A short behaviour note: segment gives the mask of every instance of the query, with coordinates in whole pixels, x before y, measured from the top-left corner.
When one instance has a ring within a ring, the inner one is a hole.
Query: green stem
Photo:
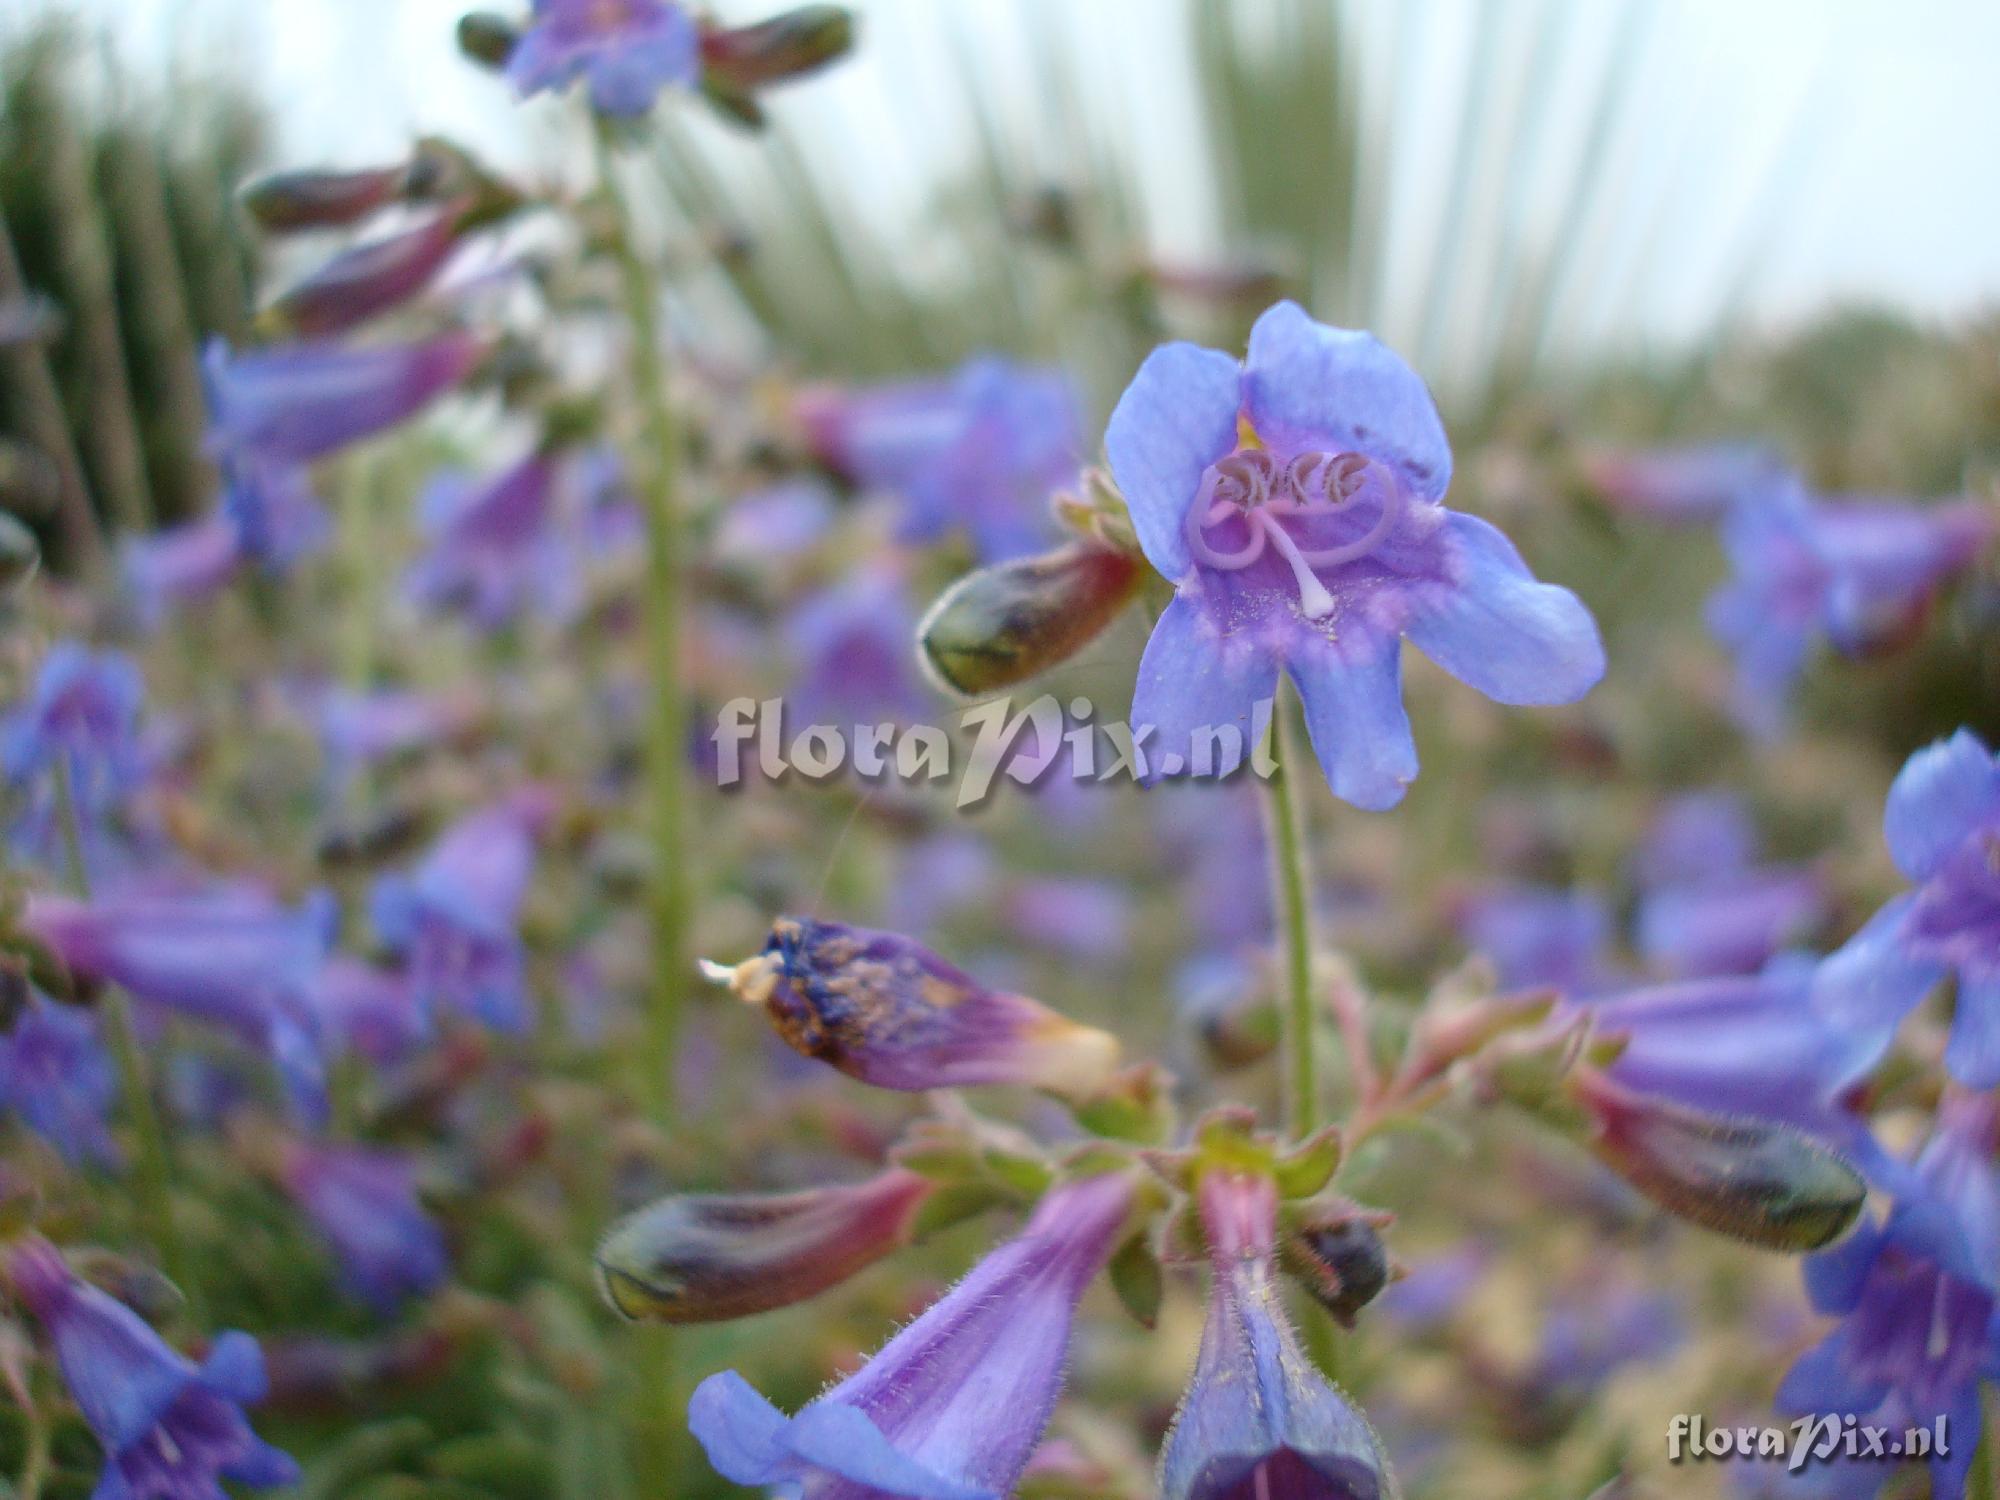
[[[690,938],[691,905],[686,853],[689,847],[684,772],[687,720],[680,676],[680,614],[683,596],[679,505],[680,435],[670,398],[653,283],[638,249],[629,205],[617,178],[608,128],[600,122],[597,134],[600,180],[616,222],[616,248],[633,342],[633,374],[644,422],[644,449],[636,466],[646,516],[647,562],[644,601],[647,660],[653,688],[646,743],[654,864],[650,905],[656,944],[652,986],[646,1004],[643,1087],[661,1127],[674,1124],[674,1076],[682,998],[692,969]]]
[[[173,1213],[171,1193],[171,1162],[164,1128],[150,1087],[145,1061],[133,1024],[129,1000],[118,986],[106,985],[97,1006],[137,1138],[136,1188],[141,1214],[158,1247],[164,1269],[186,1299],[190,1315],[200,1320],[199,1294]],[[67,758],[57,755],[54,772],[58,814],[71,885],[79,896],[88,901],[90,888],[82,841],[80,817]]]
[[[1299,806],[1290,769],[1295,760],[1288,693],[1281,678],[1272,705],[1270,740],[1274,769],[1265,781],[1274,891],[1283,940],[1285,988],[1281,1001],[1281,1046],[1290,1129],[1294,1138],[1303,1138],[1317,1128],[1319,1113],[1314,1051],[1313,939],[1310,894],[1312,888]]]
[[[2000,1474],[1996,1474],[1996,1449],[2000,1449],[2000,1402],[1993,1394],[1993,1387],[1989,1384],[1982,1402],[1984,1416],[1983,1433],[1975,1434],[1978,1444],[1974,1454],[1965,1494],[1970,1497],[2000,1495]],[[1964,1442],[1964,1435],[1953,1433],[1952,1442]]]

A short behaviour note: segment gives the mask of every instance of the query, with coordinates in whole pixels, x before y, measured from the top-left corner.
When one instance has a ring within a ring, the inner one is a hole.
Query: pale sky
[[[1358,46],[1368,159],[1385,180],[1384,334],[1414,338],[1427,274],[1443,226],[1470,53],[1481,37],[1524,68],[1549,13],[1557,18],[1531,158],[1516,182],[1502,156],[1511,135],[1482,131],[1459,230],[1462,243],[1491,244],[1510,183],[1536,227],[1560,215],[1617,37],[1633,26],[1639,64],[1614,98],[1604,166],[1619,192],[1589,206],[1554,335],[1564,349],[1696,335],[1727,305],[1765,324],[1790,323],[1835,300],[1870,300],[1941,318],[2000,304],[2000,86],[2000,4],[1976,0],[1349,0],[1338,5]],[[948,34],[959,27],[1023,133],[1043,119],[1030,33],[1040,27],[1081,60],[1096,116],[1131,145],[1156,246],[1181,258],[1209,252],[1215,208],[1199,160],[1183,0],[850,0],[864,22],[858,58],[775,99],[776,110],[803,127],[821,179],[841,185],[890,244],[914,253],[934,182],[971,158],[972,130],[956,93]],[[501,83],[458,59],[451,34],[462,0],[5,0],[13,15],[55,7],[111,20],[122,51],[141,68],[178,54],[250,77],[272,103],[290,159],[355,165],[395,155],[414,134],[440,130],[518,167],[545,153],[559,114],[516,106]],[[1503,78],[1488,106],[1510,119],[1525,103]],[[728,0],[716,9],[741,21],[778,7]]]

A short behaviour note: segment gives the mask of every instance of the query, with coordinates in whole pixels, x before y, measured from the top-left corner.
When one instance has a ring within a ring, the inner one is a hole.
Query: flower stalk
[[[1263,783],[1267,804],[1275,901],[1282,933],[1285,984],[1281,1004],[1280,1044],[1290,1132],[1294,1140],[1308,1137],[1319,1124],[1317,1080],[1314,1052],[1313,937],[1310,905],[1311,875],[1291,768],[1295,760],[1287,691],[1281,679],[1277,687],[1269,730],[1273,770]]]
[[[645,1010],[645,1040],[640,1052],[643,1090],[659,1125],[673,1124],[675,1067],[684,985],[691,971],[690,940],[691,906],[685,854],[688,841],[684,777],[686,714],[680,679],[682,556],[679,510],[680,432],[670,395],[652,284],[636,241],[631,211],[614,166],[612,126],[597,121],[598,175],[615,224],[614,240],[633,343],[633,378],[642,409],[644,451],[634,469],[647,523],[644,613],[647,664],[652,681],[645,760],[650,797],[653,868],[650,899],[655,948],[652,983]]]
[[[106,985],[97,1005],[137,1137],[136,1196],[141,1215],[158,1246],[164,1271],[180,1290],[192,1315],[200,1322],[200,1296],[173,1212],[170,1186],[172,1169],[167,1140],[151,1088],[144,1057],[136,1036],[129,1001],[119,986]],[[76,896],[90,900],[90,884],[85,860],[79,812],[67,755],[57,754],[53,768],[58,817],[70,881]]]

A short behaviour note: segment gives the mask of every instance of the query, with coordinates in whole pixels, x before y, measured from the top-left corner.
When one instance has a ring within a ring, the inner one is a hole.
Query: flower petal
[[[1259,435],[1274,448],[1286,451],[1315,447],[1362,453],[1389,465],[1420,495],[1435,502],[1446,493],[1453,465],[1448,440],[1427,385],[1407,363],[1371,334],[1319,324],[1294,302],[1280,301],[1259,318],[1250,336],[1245,383],[1246,406]]]
[[[1178,583],[1192,567],[1182,526],[1206,468],[1235,449],[1242,392],[1241,365],[1228,355],[1185,342],[1163,344],[1147,357],[1115,407],[1106,429],[1105,445],[1113,475],[1127,502],[1139,541],[1148,559],[1163,576]]]
[[[1889,790],[1885,813],[1885,834],[1899,869],[1912,880],[1927,879],[1976,826],[2000,819],[2000,763],[1972,731],[1962,728],[1950,738],[1933,744],[1911,755]]]
[[[1399,641],[1394,636],[1340,645],[1309,634],[1293,649],[1287,666],[1303,701],[1311,745],[1336,796],[1366,810],[1385,810],[1399,803],[1418,772],[1417,754],[1402,696]]]
[[[1814,1310],[1824,1315],[1846,1315],[1860,1304],[1866,1280],[1886,1240],[1880,1226],[1865,1218],[1850,1235],[1829,1249],[1806,1257],[1803,1268],[1803,1279],[1810,1303]]]
[[[1513,705],[1551,705],[1577,701],[1604,676],[1605,656],[1594,618],[1570,590],[1537,581],[1504,533],[1477,517],[1451,512],[1445,537],[1462,570],[1457,585],[1414,618],[1406,632],[1411,642],[1452,675],[1498,702]]]
[[[703,1447],[710,1463],[725,1479],[747,1486],[766,1486],[777,1482],[786,1469],[787,1453],[782,1441],[790,1420],[734,1370],[724,1370],[702,1381],[688,1402],[687,1417],[690,1430]]]
[[[256,1340],[248,1334],[237,1331],[227,1331],[217,1336],[200,1372],[204,1383],[238,1404],[251,1404],[264,1399],[267,1388],[264,1358]]]
[[[963,1485],[936,1473],[898,1451],[862,1411],[836,1401],[807,1407],[792,1422],[784,1438],[791,1451],[812,1469],[839,1477],[873,1495],[893,1496],[903,1500],[1001,1500],[996,1491]]]
[[[1983,1090],[2000,1084],[2000,972],[1975,973],[1961,968],[1955,1013],[1945,1057],[1946,1069],[1956,1081],[1968,1088]]]
[[[1880,1047],[1885,1051],[1895,1027],[1945,974],[1945,968],[1936,962],[1908,957],[1903,950],[1901,933],[1914,898],[1905,895],[1889,902],[1842,947],[1824,960],[1814,978],[1812,992],[1813,1006],[1838,1025],[1878,1036]]]
[[[1276,682],[1276,662],[1266,650],[1245,640],[1228,637],[1209,619],[1199,598],[1177,595],[1161,616],[1144,651],[1135,687],[1132,722],[1135,733],[1151,725],[1157,735],[1144,743],[1150,781],[1166,773],[1165,757],[1178,756],[1181,769],[1203,771],[1203,761],[1213,760],[1212,774],[1224,776],[1239,766],[1257,728],[1256,704],[1271,699]]]

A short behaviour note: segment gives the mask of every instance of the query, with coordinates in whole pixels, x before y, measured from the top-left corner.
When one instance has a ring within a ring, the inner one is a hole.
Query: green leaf
[[[1108,1268],[1112,1284],[1123,1306],[1142,1327],[1151,1330],[1155,1327],[1163,1296],[1164,1280],[1162,1268],[1145,1234],[1141,1233],[1132,1237],[1113,1257]]]

